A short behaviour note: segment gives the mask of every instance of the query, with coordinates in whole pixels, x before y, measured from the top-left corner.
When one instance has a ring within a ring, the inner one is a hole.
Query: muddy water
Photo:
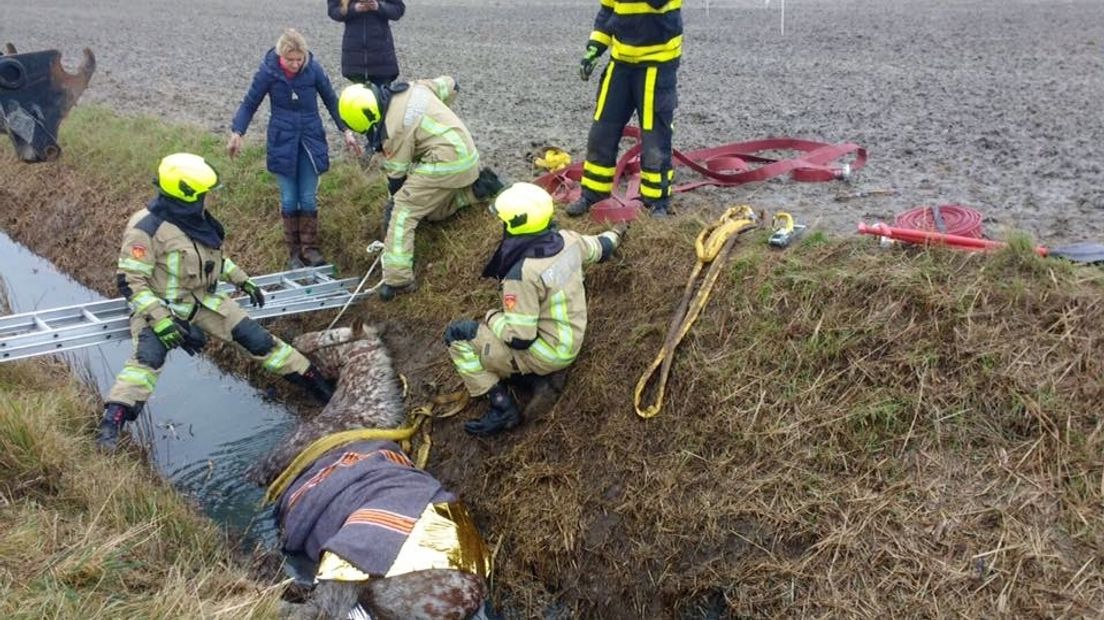
[[[223,371],[203,357],[190,357],[178,350],[170,353],[153,397],[148,402],[139,425],[143,429],[141,441],[147,445],[156,468],[182,492],[195,499],[210,517],[233,531],[244,533],[246,544],[261,543],[271,547],[275,540],[275,530],[267,511],[257,510],[262,491],[244,479],[247,468],[271,447],[293,422],[291,415],[282,404],[266,400],[261,391]],[[15,313],[102,300],[102,296],[61,274],[53,265],[0,233],[0,274],[6,282],[9,300]],[[119,341],[64,353],[74,368],[87,368],[103,395],[107,395],[116,374],[130,353],[130,341]]]

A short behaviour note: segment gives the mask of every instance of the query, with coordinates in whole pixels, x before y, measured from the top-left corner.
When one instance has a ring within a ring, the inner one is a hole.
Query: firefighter
[[[168,351],[181,346],[191,354],[203,346],[207,335],[236,343],[267,369],[310,391],[319,400],[328,401],[333,389],[303,355],[264,329],[227,295],[216,290],[219,281],[230,281],[247,294],[253,306],[264,307],[264,291],[220,249],[225,236],[223,226],[204,207],[206,193],[218,185],[218,174],[201,156],[178,152],[161,159],[157,175],[158,195],[143,209],[129,218],[118,260],[117,285],[132,310],[130,324],[134,351],[117,378],[108,396],[99,431],[98,444],[107,451],[115,450],[123,423],[134,420],[154,390]]]
[[[609,48],[611,57],[602,74],[593,121],[589,133],[582,180],[582,196],[566,208],[567,215],[579,216],[587,212],[592,204],[610,196],[620,138],[624,129],[635,110],[642,134],[640,193],[643,203],[655,217],[667,216],[674,175],[672,164],[672,121],[677,102],[677,76],[682,40],[681,2],[677,0],[603,0],[580,67],[580,76],[584,81],[589,79],[601,55]]]
[[[413,265],[415,231],[421,220],[442,221],[466,206],[487,201],[501,190],[502,184],[492,170],[479,170],[479,156],[470,134],[463,122],[448,106],[459,91],[452,77],[443,76],[435,79],[393,84],[381,88],[374,84],[346,86],[339,99],[339,113],[348,127],[367,136],[369,152],[383,152],[382,167],[387,176],[391,199],[384,211],[385,245],[382,255],[383,281],[377,292],[381,300],[388,301],[398,294],[416,289]]]
[[[620,244],[625,232],[624,224],[595,237],[558,229],[552,222],[553,200],[546,190],[529,183],[515,183],[496,198],[490,210],[503,222],[504,232],[500,244],[483,271],[483,276],[498,279],[502,284],[502,307],[490,310],[482,321],[466,320],[453,321],[446,329],[445,340],[450,356],[472,397],[488,395],[491,406],[482,418],[465,424],[465,430],[473,435],[488,436],[513,427],[521,422],[522,416],[505,383],[507,379],[523,377],[546,377],[538,386],[547,386],[549,376],[566,368],[574,362],[582,346],[587,322],[587,310],[583,271],[585,266],[606,260]]]

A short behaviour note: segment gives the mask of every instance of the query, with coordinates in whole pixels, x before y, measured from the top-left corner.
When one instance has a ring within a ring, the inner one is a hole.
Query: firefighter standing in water
[[[472,397],[488,395],[491,406],[480,420],[467,422],[464,429],[472,435],[488,436],[516,426],[523,417],[503,380],[526,376],[533,380],[534,398],[555,388],[547,377],[570,366],[580,351],[587,324],[587,304],[584,283],[584,267],[608,259],[621,242],[626,229],[624,223],[595,237],[558,229],[552,222],[553,200],[546,190],[529,183],[516,183],[497,196],[491,211],[504,223],[503,239],[482,274],[502,282],[502,307],[490,310],[482,321],[466,320],[455,321],[446,328],[445,341],[451,358]]]
[[[469,132],[461,119],[448,107],[459,89],[451,77],[444,77],[385,86],[355,84],[345,88],[339,99],[339,113],[349,128],[368,137],[368,152],[383,152],[382,168],[387,175],[391,199],[384,211],[385,245],[381,259],[384,279],[377,292],[381,300],[388,301],[398,294],[416,289],[413,265],[415,231],[421,220],[440,221],[449,217],[461,208],[490,200],[503,186],[493,171],[479,168],[479,155]]]
[[[161,159],[156,181],[160,191],[146,208],[134,214],[128,222],[118,260],[117,282],[132,311],[130,322],[134,351],[118,376],[108,396],[99,431],[98,444],[106,450],[114,450],[124,423],[135,419],[154,390],[168,351],[181,345],[191,352],[202,347],[207,335],[236,343],[267,369],[308,390],[322,402],[332,396],[332,387],[302,354],[264,329],[226,294],[215,291],[219,281],[230,281],[247,294],[254,306],[264,306],[264,293],[221,249],[225,234],[222,225],[204,207],[206,193],[218,185],[218,173],[200,156],[180,152]]]
[[[654,217],[667,216],[674,176],[672,164],[672,121],[677,102],[677,73],[680,60],[682,39],[681,0],[602,0],[580,67],[580,76],[587,81],[602,54],[609,48],[611,57],[602,74],[592,125],[590,129],[582,180],[582,196],[566,208],[567,215],[579,216],[587,212],[592,204],[610,196],[620,139],[625,126],[636,111],[642,134],[640,190],[642,201]]]

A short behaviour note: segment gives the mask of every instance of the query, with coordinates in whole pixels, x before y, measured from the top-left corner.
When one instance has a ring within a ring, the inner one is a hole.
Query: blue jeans
[[[276,175],[281,195],[281,210],[283,215],[298,215],[304,213],[315,213],[317,209],[317,191],[319,176],[316,171],[312,159],[304,148],[300,147],[299,152],[296,176]]]

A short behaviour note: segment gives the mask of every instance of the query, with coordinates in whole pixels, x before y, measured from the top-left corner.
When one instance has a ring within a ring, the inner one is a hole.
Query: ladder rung
[[[0,317],[0,362],[71,350],[130,337],[130,309],[124,299],[118,298],[77,305]],[[253,281],[260,286],[283,286],[271,291],[265,290],[266,304],[265,308],[250,308],[244,296],[235,297],[235,302],[240,303],[250,316],[256,319],[270,318],[341,306],[348,302],[352,289],[358,284],[358,278],[335,279],[332,264],[254,277]],[[221,283],[217,290],[232,295],[236,287],[229,283]],[[366,291],[357,295],[355,301],[366,298],[370,294]]]

